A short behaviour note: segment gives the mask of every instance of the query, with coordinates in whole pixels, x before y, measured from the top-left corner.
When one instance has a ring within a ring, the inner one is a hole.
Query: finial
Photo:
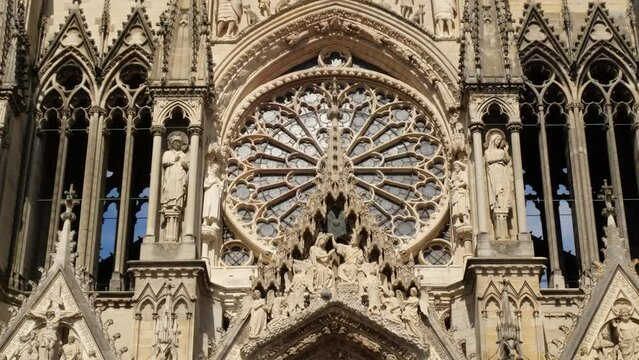
[[[79,8],[81,4],[81,0],[72,0],[72,7],[77,9],[78,8]]]
[[[616,210],[613,203],[618,198],[614,195],[613,186],[609,185],[607,179],[604,179],[604,181],[598,196],[599,199],[604,201],[605,205],[604,209],[602,209],[602,215],[607,218],[607,225],[616,227],[615,214],[616,216]]]
[[[144,0],[135,0],[135,7],[139,7],[143,6]]]
[[[65,206],[65,211],[61,215],[61,219],[64,221],[75,221],[76,217],[73,212],[73,208],[78,205],[80,201],[76,199],[76,193],[74,189],[74,185],[71,183],[69,190],[65,191],[65,199],[61,203],[61,205]]]

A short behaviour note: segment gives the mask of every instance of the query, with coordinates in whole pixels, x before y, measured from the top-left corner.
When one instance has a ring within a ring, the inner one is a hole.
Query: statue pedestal
[[[165,242],[169,242],[176,243],[179,239],[179,234],[181,218],[181,210],[173,208],[167,208],[162,210],[164,217],[164,221],[163,231],[160,238]]]
[[[144,243],[141,245],[140,260],[196,260],[197,258],[196,244],[192,242],[188,243],[170,242],[157,242],[153,243]]]
[[[533,257],[534,253],[533,242],[529,240],[489,240],[486,239],[478,241],[477,247],[477,257]]]

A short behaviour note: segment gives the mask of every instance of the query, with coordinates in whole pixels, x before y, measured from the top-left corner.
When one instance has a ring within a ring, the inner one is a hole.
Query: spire
[[[71,230],[71,223],[77,219],[72,209],[80,203],[80,201],[76,199],[76,193],[74,190],[73,184],[71,184],[70,189],[65,192],[65,199],[60,203],[65,207],[65,211],[61,214],[61,218],[63,221],[63,227],[58,233],[58,239],[53,265],[57,265],[64,268],[71,260],[71,255],[74,244],[73,239],[75,235],[75,231]]]
[[[614,194],[612,186],[608,184],[607,179],[604,179],[604,182],[598,196],[599,199],[604,201],[605,205],[604,209],[602,210],[602,214],[607,220],[607,227],[617,227],[615,218],[616,214],[616,210],[613,205],[613,202],[617,200],[617,198]]]
[[[504,279],[502,282],[502,320],[498,328],[498,360],[518,360],[523,359],[521,349],[520,330],[516,320],[513,317],[509,299],[509,288],[510,284],[508,280]]]

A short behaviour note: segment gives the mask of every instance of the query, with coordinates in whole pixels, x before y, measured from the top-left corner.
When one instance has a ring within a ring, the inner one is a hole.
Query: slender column
[[[199,125],[191,125],[188,129],[190,136],[190,152],[188,180],[187,199],[185,210],[185,218],[184,222],[185,226],[183,240],[185,242],[194,242],[196,239],[195,229],[196,229],[195,217],[197,202],[197,195],[198,191],[197,187],[199,170],[198,172],[200,160],[200,147],[199,142],[202,131],[202,127]],[[198,219],[197,224],[201,223]]]
[[[69,125],[70,112],[67,108],[61,111],[61,125],[59,137],[59,142],[53,191],[52,196],[52,203],[48,228],[47,253],[53,253],[56,241],[58,228],[58,221],[60,213],[60,207],[56,205],[61,201],[64,182],[68,144],[68,137],[71,135]],[[47,267],[49,266],[51,259],[47,255],[45,263]]]
[[[521,122],[517,121],[512,121],[508,123],[507,128],[510,133],[512,149],[513,168],[515,187],[515,200],[517,211],[517,220],[519,236],[520,241],[528,239],[528,231],[525,207],[525,199],[524,190],[523,171],[521,149],[520,133],[522,128]]]
[[[488,218],[489,208],[487,202],[487,185],[483,154],[482,139],[482,134],[484,127],[484,123],[475,122],[470,123],[470,130],[472,134],[473,158],[475,165],[475,171],[477,202],[478,229],[480,235],[488,233]]]
[[[615,200],[615,205],[617,212],[617,226],[621,229],[627,249],[629,245],[628,240],[627,223],[625,215],[625,207],[623,201],[623,192],[618,157],[612,110],[610,104],[606,104],[606,125],[607,147],[611,177],[612,177],[611,181],[617,198]],[[601,186],[600,184],[596,184],[597,187]]]
[[[634,139],[633,153],[634,165],[635,174],[635,178],[637,182],[636,186],[639,187],[639,130],[639,120],[635,119],[632,124],[632,131]],[[639,114],[639,103],[633,106],[633,114]]]
[[[134,117],[137,113],[137,109],[133,107],[127,110],[127,123],[125,145],[123,161],[123,167],[121,188],[117,227],[117,232],[114,259],[114,268],[109,287],[110,290],[119,290],[123,289],[127,249],[127,240],[130,218],[130,200],[132,167],[133,163],[134,138],[135,130]]]
[[[579,248],[581,260],[581,268],[582,272],[589,269],[592,261],[598,257],[597,237],[595,227],[594,210],[592,199],[587,152],[583,119],[583,103],[576,101],[568,105],[571,126],[568,128],[569,134],[571,167],[571,171],[575,201],[575,209],[577,213]]]
[[[97,166],[103,162],[104,154],[97,151],[102,124],[105,112],[102,108],[95,106],[90,109],[90,121],[87,129],[88,137],[85,161],[85,169],[81,191],[82,201],[80,209],[80,214],[78,236],[78,266],[85,266],[91,275],[95,273],[98,248],[98,238],[93,230],[96,222],[91,220],[95,219],[100,209],[99,204],[101,196],[100,189],[95,187],[94,184],[96,174],[102,174],[102,172],[97,170]]]
[[[153,146],[152,155],[151,174],[148,206],[147,227],[144,242],[155,242],[157,239],[157,215],[159,211],[161,167],[162,145],[162,141],[165,130],[164,126],[158,125],[154,125],[151,127],[151,131],[153,138]]]
[[[553,190],[552,186],[547,137],[546,126],[544,114],[544,108],[541,104],[538,109],[539,129],[538,139],[539,143],[542,183],[544,198],[544,210],[547,240],[549,249],[550,273],[550,288],[565,288],[565,284],[559,260],[559,255],[557,233],[557,228],[554,213]]]

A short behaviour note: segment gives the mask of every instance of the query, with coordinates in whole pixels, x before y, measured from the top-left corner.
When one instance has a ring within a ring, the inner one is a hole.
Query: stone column
[[[479,237],[484,237],[488,234],[489,222],[488,216],[489,214],[489,209],[487,197],[487,184],[486,173],[483,154],[483,144],[482,133],[484,129],[484,124],[480,122],[471,122],[469,127],[472,135],[473,158],[475,169],[475,190],[477,201],[477,209],[473,210],[477,212],[478,222]]]
[[[49,222],[48,226],[47,253],[53,253],[55,248],[55,244],[57,241],[58,221],[60,214],[60,208],[57,204],[61,200],[63,191],[64,180],[66,165],[66,161],[68,149],[68,138],[71,134],[69,126],[70,111],[67,108],[61,111],[61,123],[57,158],[56,163],[56,169],[52,197],[52,203]],[[51,261],[50,257],[46,257],[45,266],[48,267]]]
[[[629,248],[627,225],[627,220],[625,214],[625,209],[622,184],[618,158],[617,145],[611,104],[606,104],[606,124],[605,122],[607,141],[608,159],[611,177],[611,182],[614,192],[617,197],[615,201],[615,206],[617,213],[617,224],[620,229],[623,236],[626,247]],[[602,185],[600,184],[592,184],[598,188]]]
[[[538,137],[540,153],[540,167],[542,178],[542,183],[544,198],[544,210],[546,234],[549,250],[550,273],[549,280],[551,288],[565,288],[565,284],[559,260],[559,245],[557,237],[557,229],[554,215],[555,211],[553,199],[553,190],[550,171],[549,154],[546,131],[546,125],[544,115],[544,108],[541,104],[538,109],[539,129]]]
[[[156,242],[158,236],[157,232],[158,224],[157,216],[159,212],[160,191],[161,169],[162,146],[163,136],[165,132],[165,127],[161,125],[154,125],[151,127],[151,131],[153,138],[153,146],[152,155],[151,174],[148,207],[147,224],[146,235],[143,241],[146,243]]]
[[[508,123],[507,128],[510,133],[512,149],[512,156],[513,164],[515,199],[519,240],[529,240],[529,236],[526,216],[523,174],[520,134],[522,127],[520,120],[512,121],[512,120]]]
[[[195,234],[196,224],[195,216],[197,203],[197,195],[199,191],[197,187],[200,161],[200,138],[203,128],[198,124],[189,126],[188,130],[190,137],[190,151],[188,180],[187,199],[185,209],[184,225],[183,242],[195,242],[197,235]],[[199,218],[197,223],[200,223]]]
[[[126,136],[123,162],[122,181],[121,186],[116,239],[114,259],[114,268],[110,282],[109,290],[123,290],[127,250],[127,239],[130,223],[130,200],[132,167],[133,163],[134,135],[136,130],[134,122],[134,118],[137,113],[136,107],[132,107],[127,110]]]

